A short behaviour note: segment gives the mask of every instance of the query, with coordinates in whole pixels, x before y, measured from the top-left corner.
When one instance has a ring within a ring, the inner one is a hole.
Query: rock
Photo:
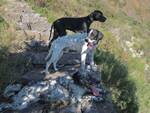
[[[83,95],[84,95],[86,91],[87,90],[75,84],[74,83],[74,82],[71,77],[66,75],[66,76],[58,78],[58,80],[59,84],[66,88],[67,89],[68,89],[71,95],[69,96],[71,96],[71,100],[69,100],[73,103],[80,102]]]
[[[17,94],[12,97],[14,102],[13,103],[5,105],[1,104],[0,105],[1,107],[5,108],[9,105],[9,108],[11,108],[15,110],[21,110],[27,108],[28,106],[29,105],[38,101],[41,100],[52,102],[56,102],[69,100],[69,95],[67,90],[60,85],[58,84],[56,80],[50,80],[48,81],[43,81],[35,83],[32,85],[27,85],[22,88],[18,93],[19,94]],[[12,93],[14,93],[13,91]]]
[[[93,105],[94,106],[92,102],[91,102],[87,99],[86,98],[82,100],[81,105],[82,112],[86,113],[90,112],[88,113],[95,113],[95,111],[97,110],[93,109]],[[93,111],[92,112],[92,110],[93,110]],[[96,113],[97,113],[97,112],[96,111]]]
[[[65,76],[59,77],[58,76],[58,81],[60,85],[61,85],[67,89],[69,88],[69,85],[74,83],[74,82],[70,76],[66,75]]]
[[[86,99],[84,99],[83,101],[82,99],[81,108],[82,112],[85,113],[116,113],[114,108],[113,104],[109,101],[106,102],[106,101],[102,103],[94,103]]]
[[[33,65],[45,65],[46,63],[45,58],[47,54],[47,52],[28,52],[24,54],[25,59],[30,60],[28,61],[32,62]]]
[[[21,89],[22,85],[20,84],[11,84],[7,86],[3,94],[5,98],[6,97],[8,98],[15,95],[16,93],[17,92]]]
[[[39,98],[41,94],[42,93],[46,91],[50,88],[54,86],[49,87],[49,82],[47,81],[43,81],[45,82],[39,82],[35,84],[30,86],[26,86],[21,89],[18,94],[13,97],[14,102],[12,104],[12,109],[17,110],[21,110],[25,108],[30,104],[37,102],[37,101],[41,99]]]
[[[44,106],[38,103],[33,103],[35,104],[32,104],[27,108],[17,112],[18,113],[43,113]]]
[[[39,69],[34,69],[26,73],[22,76],[21,81],[22,83],[27,84],[31,82],[37,82],[43,80],[44,80],[45,76],[44,74],[41,74],[42,69],[38,68]]]
[[[68,113],[76,113],[76,111],[78,111],[77,113],[81,113],[79,112],[84,111],[84,113],[89,113],[93,112],[95,113],[99,113],[97,109],[93,103],[99,103],[104,102],[103,98],[103,91],[104,90],[100,89],[100,85],[96,85],[96,90],[100,92],[101,94],[101,96],[98,95],[98,96],[93,95],[92,92],[89,92],[90,88],[87,84],[91,84],[91,83],[87,75],[84,79],[84,81],[81,75],[77,75],[80,76],[79,79],[82,79],[81,81],[79,80],[79,82],[83,81],[83,82],[84,83],[77,83],[72,76],[65,74],[63,75],[52,78],[48,80],[44,80],[31,83],[32,82],[30,82],[21,89],[19,90],[17,94],[15,94],[12,90],[11,94],[12,93],[16,95],[12,95],[13,102],[11,103],[4,103],[0,104],[0,109],[1,111],[5,109],[10,109],[22,111],[25,111],[30,108],[29,105],[31,106],[39,102],[37,101],[42,101],[48,103],[49,103],[50,107],[46,109],[53,109],[54,111],[54,113]],[[80,103],[82,104],[82,108],[81,109]],[[43,107],[40,109],[44,109],[44,104]],[[88,105],[84,105],[85,103],[87,104],[88,102]],[[86,83],[85,81],[86,79],[87,81]],[[63,109],[60,111],[58,110]]]
[[[25,42],[28,47],[28,49],[34,51],[35,49],[36,53],[38,51],[48,51],[48,47],[49,43],[48,41],[41,40],[37,40],[33,39],[29,41],[27,41]],[[39,32],[38,34],[40,35]],[[35,33],[36,33],[36,32],[35,31]],[[37,37],[37,39],[38,39],[38,38]]]
[[[83,101],[82,100],[82,96],[86,93],[86,89],[83,88],[75,84],[69,84],[69,88],[71,95],[71,103],[75,103]]]
[[[37,68],[39,69],[34,69],[26,73],[22,76],[21,81],[23,84],[27,84],[32,82],[35,83],[39,81],[48,80],[52,79],[56,79],[60,77],[64,78],[62,76],[66,75],[66,73],[61,71],[62,72],[56,72],[49,74],[46,75],[41,73],[41,70],[42,72],[43,68]]]
[[[84,109],[84,113],[102,113],[100,112],[99,112],[97,108],[93,105],[89,105],[85,107],[87,108]]]
[[[44,96],[44,101],[49,101],[47,102],[56,103],[54,104],[64,102],[69,100],[69,92],[64,88],[60,85],[56,84],[53,89],[48,92],[49,93],[45,95],[44,93],[45,98]]]
[[[62,109],[57,111],[57,113],[82,113],[81,110],[80,105],[70,105],[72,106],[68,106]]]
[[[83,85],[90,84],[88,85],[93,84],[99,84],[101,81],[101,74],[97,71],[88,71],[90,70],[86,71],[85,70],[86,74],[85,75],[81,75],[80,71],[77,71],[77,72],[73,74],[73,78],[75,82],[80,83]]]
[[[7,103],[1,103],[0,106],[0,111],[3,111],[12,107],[12,105]]]

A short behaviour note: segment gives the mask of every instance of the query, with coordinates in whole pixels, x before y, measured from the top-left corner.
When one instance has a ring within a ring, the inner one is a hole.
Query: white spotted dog
[[[84,70],[85,68],[86,57],[89,51],[91,52],[88,54],[93,54],[93,55],[88,55],[92,57],[91,58],[90,64],[93,64],[94,62],[93,58],[94,53],[95,52],[93,52],[96,47],[97,43],[98,45],[99,39],[100,41],[103,37],[103,35],[100,31],[93,29],[91,29],[89,33],[78,33],[73,35],[69,35],[63,36],[59,38],[58,38],[52,42],[51,47],[47,56],[45,59],[47,60],[46,67],[47,68],[43,71],[41,72],[44,72],[48,74],[49,73],[48,70],[50,65],[53,64],[54,70],[56,71],[58,70],[56,66],[56,65],[58,61],[62,56],[64,52],[64,50],[73,50],[77,51],[81,53],[81,69]]]

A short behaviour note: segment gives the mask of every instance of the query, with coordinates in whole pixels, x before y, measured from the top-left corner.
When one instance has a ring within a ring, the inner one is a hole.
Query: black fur
[[[63,36],[67,34],[66,31],[67,30],[69,30],[75,32],[88,32],[91,24],[92,24],[93,21],[105,22],[106,20],[106,18],[101,11],[97,10],[96,10],[89,15],[85,17],[80,17],[76,18],[72,17],[66,17],[58,19],[55,21],[53,23],[51,27],[49,39],[50,41],[51,37],[52,30],[54,27],[54,34],[52,39],[51,42],[55,40],[58,36]]]

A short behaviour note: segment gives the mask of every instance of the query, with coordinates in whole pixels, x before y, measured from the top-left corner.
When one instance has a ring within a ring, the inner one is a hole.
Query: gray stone
[[[61,86],[57,84],[56,84],[52,90],[49,90],[48,94],[45,95],[45,99],[44,100],[52,103],[63,102],[64,102],[69,100],[69,93],[66,89]]]
[[[66,76],[59,77],[58,80],[59,84],[68,89],[70,84],[74,83],[73,82],[72,78],[68,75],[64,75]]]
[[[5,98],[6,97],[8,98],[15,95],[15,92],[19,91],[21,89],[22,85],[20,84],[11,84],[7,86],[3,94]]]
[[[28,53],[24,54],[24,57],[30,61],[31,62],[33,63],[31,64],[38,65],[44,65],[46,63],[45,58],[47,54],[47,52],[26,52]]]
[[[83,88],[75,84],[69,84],[69,89],[71,93],[71,98],[72,96],[71,102],[73,103],[76,102],[74,103],[78,102],[81,102],[82,101],[82,97],[85,93],[87,91]]]
[[[74,105],[76,104],[69,106],[68,106],[62,109],[57,111],[57,113],[82,113],[81,110],[80,105]]]
[[[47,41],[41,40],[37,40],[33,39],[29,41],[26,41],[26,44],[31,48],[29,49],[39,48],[46,48],[47,51],[49,42]],[[45,49],[43,49],[43,50],[44,50]]]
[[[35,82],[46,80],[54,79],[58,79],[60,77],[62,80],[65,74],[66,76],[66,73],[61,71],[62,72],[56,72],[49,74],[46,75],[41,73],[41,70],[42,72],[43,68],[36,68],[38,69],[34,69],[24,74],[21,79],[22,83],[27,84],[32,82],[36,83]]]
[[[75,111],[80,111],[76,113],[79,113],[80,113],[81,109],[87,113],[91,113],[91,112],[95,113],[99,113],[97,109],[93,103],[96,102],[101,102],[101,100],[99,101],[96,100],[101,98],[99,97],[87,95],[83,95],[87,93],[87,88],[85,84],[81,86],[75,83],[71,76],[67,75],[61,75],[63,76],[58,76],[55,78],[49,80],[45,80],[32,84],[24,86],[16,95],[12,96],[13,101],[12,103],[4,104],[0,104],[0,110],[7,109],[19,110],[24,111],[29,108],[29,105],[32,105],[40,100],[51,103],[50,105],[53,106],[55,112],[56,111],[58,113],[60,105],[64,105],[66,107],[61,111],[64,111],[64,113],[75,113],[77,112]],[[79,108],[79,106],[76,106],[80,103],[82,103],[82,108]],[[88,105],[84,105],[83,103],[88,103]],[[91,108],[90,106],[91,104]]]
[[[45,79],[43,78],[47,77],[43,74],[41,74],[42,69],[38,68],[39,69],[34,69],[26,73],[22,76],[21,80],[24,84],[24,81],[26,85],[27,84],[31,82],[37,82],[43,80]]]

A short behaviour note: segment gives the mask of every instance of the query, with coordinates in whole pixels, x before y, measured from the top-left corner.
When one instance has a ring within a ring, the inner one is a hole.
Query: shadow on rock
[[[0,72],[2,73],[1,79],[7,75],[7,79],[2,79],[5,81],[2,83],[10,83],[5,89],[3,95],[3,99],[0,100],[1,104],[0,105],[0,111],[4,111],[11,113],[15,113],[15,109],[19,113],[33,113],[31,112],[38,113],[43,112],[47,113],[54,110],[54,113],[83,113],[81,112],[88,113],[98,113],[102,110],[102,113],[114,113],[114,109],[111,102],[105,102],[103,98],[105,94],[105,92],[101,86],[101,77],[100,73],[89,71],[88,76],[84,77],[77,74],[70,74],[71,71],[76,71],[71,68],[78,68],[80,63],[79,61],[80,59],[78,53],[70,52],[64,55],[59,63],[63,67],[60,67],[60,72],[52,73],[47,76],[40,73],[41,70],[44,69],[45,61],[44,59],[47,53],[45,51],[47,47],[44,43],[39,41],[32,43],[32,42],[27,45],[28,48],[24,51],[19,53],[9,53],[8,48],[2,48],[0,52],[2,53],[0,57],[2,62],[0,63],[2,69],[6,64],[5,71]],[[67,60],[69,55],[70,55],[73,61]],[[38,49],[38,45],[46,48]],[[8,78],[12,75],[13,79]],[[76,82],[75,79],[78,80],[79,83]],[[14,110],[9,112],[9,109]],[[67,71],[69,73],[63,73]]]

